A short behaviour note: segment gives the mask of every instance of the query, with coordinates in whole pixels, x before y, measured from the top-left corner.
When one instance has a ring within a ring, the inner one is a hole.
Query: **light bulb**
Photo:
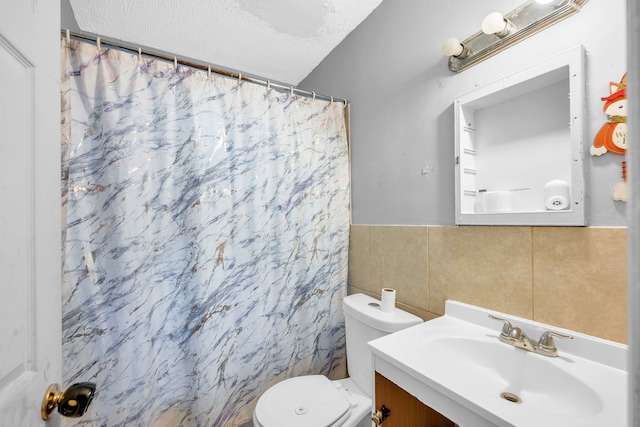
[[[458,56],[463,53],[464,48],[458,39],[454,37],[449,37],[451,38],[446,39],[443,45],[443,51],[446,56],[454,56],[454,57]]]
[[[497,12],[492,12],[484,18],[481,27],[483,32],[488,35],[495,34],[500,34],[504,32],[507,28],[508,24],[501,13]]]

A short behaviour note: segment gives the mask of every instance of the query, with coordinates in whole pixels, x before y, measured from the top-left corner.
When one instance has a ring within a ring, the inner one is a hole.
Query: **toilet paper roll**
[[[558,179],[553,179],[546,183],[544,189],[544,201],[546,209],[551,210],[562,210],[570,208],[570,189],[569,185],[566,181]]]
[[[485,212],[509,212],[512,210],[511,199],[511,192],[507,191],[487,191],[484,196]]]
[[[474,209],[475,213],[484,213],[485,211],[485,195],[486,191],[478,191],[476,194],[475,198]]]
[[[396,290],[391,288],[383,288],[381,294],[381,310],[384,312],[391,312],[395,309]]]

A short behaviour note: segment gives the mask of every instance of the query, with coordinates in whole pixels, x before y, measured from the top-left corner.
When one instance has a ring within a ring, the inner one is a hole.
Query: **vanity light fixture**
[[[502,51],[524,39],[578,12],[588,0],[530,0],[519,7],[504,15],[498,12],[493,12],[486,16],[482,23],[480,31],[470,36],[461,42],[453,37],[446,40],[443,46],[443,53],[449,57],[448,64],[451,71],[460,72]]]

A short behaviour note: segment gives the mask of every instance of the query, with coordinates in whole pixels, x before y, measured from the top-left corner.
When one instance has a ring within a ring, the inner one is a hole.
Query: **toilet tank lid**
[[[384,312],[381,310],[380,301],[367,295],[358,293],[350,295],[344,298],[343,303],[344,311],[345,315],[349,315],[374,328],[389,333],[398,331],[417,324],[423,323],[422,319],[412,314],[395,307],[392,312]]]

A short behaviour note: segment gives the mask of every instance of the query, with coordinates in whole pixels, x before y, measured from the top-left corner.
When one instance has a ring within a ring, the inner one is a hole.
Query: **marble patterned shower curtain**
[[[345,350],[342,300],[346,291],[349,214],[348,154],[342,103],[316,100],[179,66],[77,41],[62,39],[63,213],[65,232],[63,256],[63,352],[65,385],[78,381],[97,382],[98,394],[88,413],[76,420],[65,419],[66,426],[237,426],[250,419],[256,398],[270,385],[289,376],[311,373],[327,374],[344,366]]]

